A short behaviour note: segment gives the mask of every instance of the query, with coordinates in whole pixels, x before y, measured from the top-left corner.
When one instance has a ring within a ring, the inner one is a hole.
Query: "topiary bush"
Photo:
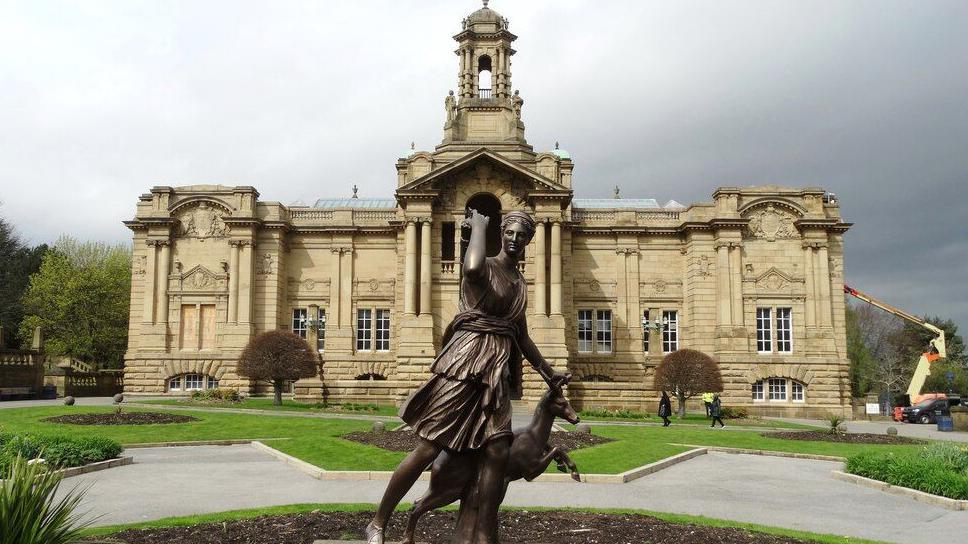
[[[947,442],[937,442],[916,451],[899,454],[868,451],[849,457],[846,463],[846,472],[853,474],[958,500],[968,500],[968,445],[957,446]]]
[[[191,399],[197,401],[213,401],[236,402],[241,402],[241,397],[237,389],[229,388],[215,388],[195,391],[191,394]]]

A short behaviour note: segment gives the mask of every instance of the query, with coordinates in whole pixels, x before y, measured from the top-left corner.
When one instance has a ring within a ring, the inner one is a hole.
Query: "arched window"
[[[374,381],[386,380],[387,378],[381,374],[375,373],[365,373],[355,377],[356,380],[360,380],[367,381],[365,380]]]
[[[205,389],[214,389],[219,387],[219,382],[218,378],[195,373],[189,373],[168,378],[168,392],[187,391],[193,391]]]
[[[484,55],[478,59],[478,80],[479,98],[491,98],[492,80],[492,66],[491,57]]]
[[[581,381],[586,382],[612,382],[614,381],[610,376],[598,374],[588,375],[583,377]]]

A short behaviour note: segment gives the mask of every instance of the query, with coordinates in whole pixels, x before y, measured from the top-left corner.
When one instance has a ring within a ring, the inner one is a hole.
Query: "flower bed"
[[[118,457],[123,447],[116,441],[101,437],[74,437],[63,435],[35,435],[0,432],[0,479],[6,475],[12,461],[18,454],[26,459],[43,458],[48,465],[58,468],[67,468],[81,466]]]
[[[881,481],[897,486],[905,487],[957,500],[968,500],[968,445],[959,446],[941,441],[915,451],[898,454],[891,453],[865,452],[849,457],[846,463],[846,472]]]

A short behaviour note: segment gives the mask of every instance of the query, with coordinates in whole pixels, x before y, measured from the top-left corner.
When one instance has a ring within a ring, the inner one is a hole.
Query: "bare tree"
[[[288,331],[272,330],[261,334],[250,340],[241,354],[238,364],[238,373],[251,379],[269,381],[274,385],[274,405],[282,405],[282,389],[285,381],[311,377],[317,375],[317,359],[304,339]]]
[[[719,392],[723,390],[722,378],[717,363],[708,355],[700,351],[689,349],[682,349],[666,355],[658,366],[655,373],[655,385],[657,389],[671,392],[676,396],[678,403],[678,415],[681,419],[685,414],[685,404],[688,399],[705,392]]]

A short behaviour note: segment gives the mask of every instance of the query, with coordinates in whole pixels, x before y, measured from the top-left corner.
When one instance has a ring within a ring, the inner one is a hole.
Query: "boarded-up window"
[[[216,311],[214,305],[200,305],[200,323],[201,349],[211,349],[215,348]]]
[[[198,307],[195,305],[182,305],[180,319],[180,344],[183,349],[198,349]]]

